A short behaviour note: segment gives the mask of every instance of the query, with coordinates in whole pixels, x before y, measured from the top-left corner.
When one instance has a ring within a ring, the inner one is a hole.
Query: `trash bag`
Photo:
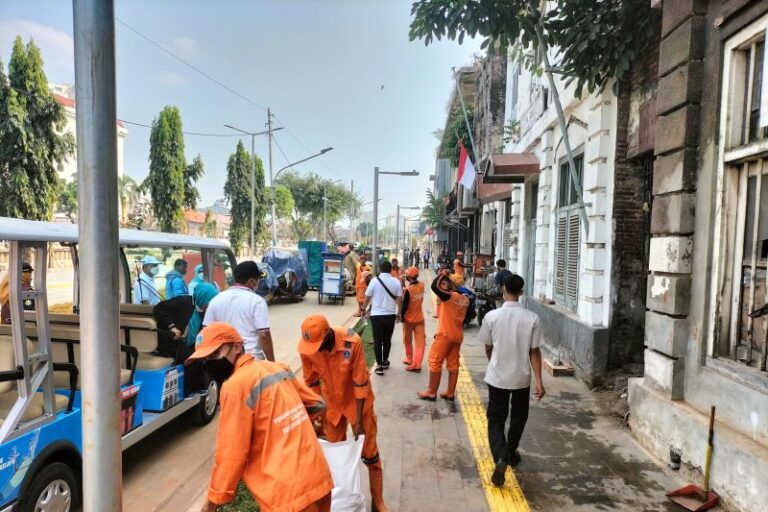
[[[334,484],[331,507],[332,512],[366,512],[365,497],[361,490],[361,474],[363,465],[361,460],[364,438],[361,434],[356,442],[353,438],[343,442],[331,443],[321,439],[320,442],[330,468]]]

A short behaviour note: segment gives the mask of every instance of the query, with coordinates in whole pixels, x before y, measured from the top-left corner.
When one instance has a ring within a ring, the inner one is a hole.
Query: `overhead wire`
[[[239,134],[235,133],[231,134],[217,133],[209,133],[189,131],[182,131],[183,135],[210,137],[244,137],[244,134]],[[147,124],[124,120],[125,119],[119,119],[117,120],[125,124],[147,128],[151,129],[153,127]]]

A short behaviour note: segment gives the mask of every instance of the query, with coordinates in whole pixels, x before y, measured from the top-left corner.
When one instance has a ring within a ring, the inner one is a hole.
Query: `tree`
[[[653,40],[659,17],[659,11],[651,8],[647,0],[555,0],[550,10],[541,12],[539,0],[416,0],[412,6],[411,40],[419,38],[428,44],[444,36],[462,42],[465,36],[475,37],[479,35],[485,38],[481,47],[493,49],[492,40],[502,49],[518,43],[532,58],[521,59],[530,68],[540,73],[541,53],[551,48],[558,50],[558,70],[566,79],[566,86],[576,80],[576,94],[579,98],[584,91],[602,90],[613,80],[620,81],[626,77],[633,63],[644,51],[648,42]],[[541,38],[537,32],[540,28]]]
[[[250,186],[251,155],[240,140],[237,145],[235,153],[230,155],[227,166],[227,178],[224,188],[224,195],[230,206],[232,219],[229,235],[230,244],[236,253],[240,252],[250,233],[251,221],[251,200],[252,194],[257,200],[261,197],[256,196],[256,190]]]
[[[275,190],[276,215],[278,219],[283,219],[290,218],[295,208],[295,202],[290,190],[284,185],[276,185]]]
[[[210,207],[206,212],[206,213],[203,225],[203,232],[206,237],[216,238],[217,232],[217,221],[213,211]]]
[[[161,232],[177,232],[181,229],[183,222],[183,210],[185,202],[185,184],[186,162],[184,154],[184,145],[181,116],[178,107],[166,106],[153,121],[150,138],[149,174],[142,186],[150,194],[154,215],[157,219]]]
[[[459,141],[463,141],[469,157],[472,162],[476,162],[470,137],[469,130],[462,111],[457,109],[453,114],[448,130],[448,136],[445,140],[446,146],[444,149],[444,153],[449,159],[454,168],[458,167],[460,152]],[[471,107],[467,107],[467,118],[470,127],[473,126],[473,111]]]
[[[72,181],[66,183],[62,183],[59,189],[58,208],[60,212],[65,213],[72,223],[77,223],[78,205],[78,188],[77,175],[75,174]]]
[[[139,187],[136,181],[128,175],[124,174],[118,177],[118,192],[120,201],[121,213],[121,225],[126,226],[127,224],[127,217],[130,210],[139,198]]]
[[[435,197],[432,191],[428,189],[426,192],[427,198],[427,205],[422,210],[422,214],[423,222],[427,227],[436,228],[440,227],[443,223],[444,213],[443,203],[441,199]]]
[[[359,235],[361,239],[365,240],[370,239],[373,233],[373,224],[370,222],[364,221],[357,226],[356,230]]]
[[[196,186],[197,182],[204,173],[204,165],[199,154],[194,158],[192,163],[186,166],[184,174],[184,207],[189,210],[195,210],[200,197],[199,191]]]
[[[37,220],[49,220],[59,196],[59,180],[57,171],[74,151],[74,137],[69,133],[63,133],[65,122],[63,107],[57,103],[48,88],[48,81],[43,69],[43,62],[39,49],[31,39],[25,47],[21,38],[16,37],[6,75],[0,61],[0,215]]]

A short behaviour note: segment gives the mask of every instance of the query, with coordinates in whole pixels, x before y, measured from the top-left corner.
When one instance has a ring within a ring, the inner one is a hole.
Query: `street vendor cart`
[[[339,300],[343,306],[345,299],[345,289],[344,268],[343,263],[345,255],[336,253],[331,253],[327,252],[322,254],[322,277],[318,294],[318,303],[322,304],[324,296],[330,300]]]

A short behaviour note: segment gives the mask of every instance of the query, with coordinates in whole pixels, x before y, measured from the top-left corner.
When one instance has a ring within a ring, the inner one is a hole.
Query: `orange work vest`
[[[408,285],[406,289],[409,295],[409,299],[407,311],[405,311],[404,318],[405,321],[411,323],[420,323],[424,322],[423,307],[423,303],[425,286],[423,282],[417,282]]]
[[[453,291],[449,300],[442,302],[440,315],[438,321],[438,326],[435,335],[436,337],[441,336],[452,342],[459,342],[463,341],[463,324],[467,309],[470,303],[469,299],[461,293]]]

